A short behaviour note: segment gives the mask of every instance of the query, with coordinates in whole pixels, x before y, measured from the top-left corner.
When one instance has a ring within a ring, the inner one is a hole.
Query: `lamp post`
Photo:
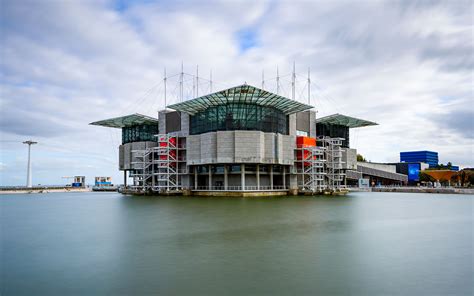
[[[33,187],[32,186],[32,178],[31,159],[31,145],[36,144],[37,144],[37,142],[29,140],[22,143],[24,144],[28,144],[28,159],[27,178],[27,182],[26,186],[29,188]]]

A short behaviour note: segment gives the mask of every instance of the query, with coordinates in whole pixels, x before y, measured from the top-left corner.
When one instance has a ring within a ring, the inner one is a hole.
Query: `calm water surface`
[[[152,294],[177,295],[473,295],[473,208],[474,196],[395,193],[353,193],[346,197],[224,198],[175,198],[129,197],[114,193],[50,193],[52,194],[0,195],[1,215],[1,295],[137,295]]]

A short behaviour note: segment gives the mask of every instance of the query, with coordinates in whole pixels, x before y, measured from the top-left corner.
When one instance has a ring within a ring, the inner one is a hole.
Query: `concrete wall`
[[[291,136],[271,133],[266,133],[259,131],[219,131],[196,135],[191,135],[187,137],[187,164],[190,165],[220,163],[253,163],[276,164],[283,164],[292,165],[294,160],[295,136]]]
[[[234,152],[234,163],[258,163],[262,162],[263,155],[261,153],[261,148],[264,144],[264,137],[262,132],[258,131],[233,131],[234,135],[234,143],[235,147]]]
[[[190,160],[196,160],[200,161],[201,157],[201,139],[200,135],[191,135],[186,138],[186,145],[187,147],[186,152],[187,160],[188,164],[190,164]]]
[[[294,150],[296,147],[296,137],[294,136],[290,136],[282,135],[278,134],[278,141],[280,149],[278,149],[279,155],[279,164],[283,164],[292,165],[294,164]]]
[[[316,138],[316,112],[314,111],[309,111],[310,115],[310,131],[309,136],[315,138]]]
[[[289,126],[289,135],[297,136],[296,135],[296,114],[290,114],[289,116],[288,114]]]
[[[143,150],[150,147],[155,147],[157,146],[157,142],[145,141],[143,142],[138,142],[128,143],[119,146],[119,169],[122,170],[128,170],[133,169],[132,162],[138,161],[138,158],[134,157],[134,155],[132,151],[137,150]]]
[[[211,133],[207,133],[199,135],[200,141],[200,159],[201,163],[216,163],[217,161],[217,133],[215,132],[209,132]],[[194,147],[189,145],[191,144],[189,142],[187,145],[187,150],[191,150],[195,148]],[[189,165],[190,163],[189,158],[188,156],[187,164]]]
[[[181,118],[181,134],[182,136],[186,136],[189,135],[189,120],[190,122],[189,114],[182,112],[180,112]]]
[[[356,149],[346,148],[342,148],[342,155],[343,167],[344,169],[355,170],[357,169],[357,151]]]
[[[396,173],[396,166],[394,165],[381,164],[377,163],[365,162],[357,162],[357,167],[361,166],[374,169],[388,172],[392,173]]]
[[[217,134],[217,149],[216,147],[217,158],[216,162],[219,163],[231,163],[234,161],[234,157],[233,157],[235,149],[235,140],[234,142],[235,137],[233,132],[223,131],[218,131]]]
[[[159,124],[159,134],[165,134],[166,132],[166,111],[164,110],[160,111],[159,112],[158,118]]]

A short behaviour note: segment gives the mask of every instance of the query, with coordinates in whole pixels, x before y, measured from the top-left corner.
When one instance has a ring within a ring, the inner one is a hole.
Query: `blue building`
[[[437,152],[429,151],[412,151],[410,152],[400,152],[400,162],[423,162],[429,164],[429,168],[438,166],[438,154]]]

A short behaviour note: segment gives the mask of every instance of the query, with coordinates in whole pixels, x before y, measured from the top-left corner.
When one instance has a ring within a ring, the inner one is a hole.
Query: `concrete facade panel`
[[[203,134],[200,135],[201,139],[200,143],[201,145],[200,150],[201,154],[200,152],[201,163],[216,163],[217,161],[217,136],[216,132],[212,132]]]
[[[181,134],[182,136],[186,136],[189,135],[189,120],[190,122],[189,114],[182,112],[180,112],[181,118]]]
[[[186,142],[186,149],[187,163],[188,165],[199,164],[201,163],[201,135],[191,135],[187,137]]]
[[[234,132],[232,131],[218,131],[217,134],[217,162],[220,163],[232,163],[234,162],[235,150]]]
[[[357,151],[356,149],[346,148],[342,148],[342,157],[343,167],[344,169],[355,170],[357,169]]]
[[[162,110],[164,111],[159,111],[158,117],[159,125],[159,133],[161,134],[165,134],[166,132],[166,111]]]
[[[235,146],[235,162],[240,163],[259,163],[262,161],[262,157],[260,153],[260,145],[262,144],[260,140],[260,131],[234,131],[235,135],[235,140],[234,138]]]
[[[211,164],[216,163],[252,163],[293,165],[294,161],[295,136],[267,133],[259,131],[219,131],[196,135],[191,135],[187,137],[187,165]]]

